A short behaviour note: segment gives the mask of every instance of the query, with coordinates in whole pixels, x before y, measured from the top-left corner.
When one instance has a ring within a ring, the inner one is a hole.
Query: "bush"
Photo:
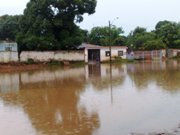
[[[28,58],[27,63],[28,64],[35,64],[36,63],[32,58]]]

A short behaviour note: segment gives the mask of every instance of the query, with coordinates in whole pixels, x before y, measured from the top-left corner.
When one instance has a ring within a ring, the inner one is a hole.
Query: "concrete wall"
[[[9,51],[5,52],[0,52],[0,62],[4,63],[11,62],[18,62],[18,52],[12,52]]]
[[[40,62],[53,60],[62,61],[84,61],[84,52],[83,50],[79,50],[77,51],[41,51],[43,52],[37,51],[25,51],[21,52],[20,57],[20,61],[24,62],[27,61],[29,60],[27,59],[33,59],[35,61],[42,61]]]

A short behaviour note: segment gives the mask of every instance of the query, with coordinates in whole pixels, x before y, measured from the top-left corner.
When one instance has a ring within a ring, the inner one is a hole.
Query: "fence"
[[[167,56],[168,54],[168,58],[179,57],[180,57],[180,49],[168,49]]]
[[[129,54],[127,54],[131,56],[127,56],[127,58],[136,59],[143,59],[144,61],[144,59],[148,60],[161,59],[165,58],[166,56],[166,50],[165,49],[161,50],[157,50],[145,51],[134,51],[132,54],[132,52]]]

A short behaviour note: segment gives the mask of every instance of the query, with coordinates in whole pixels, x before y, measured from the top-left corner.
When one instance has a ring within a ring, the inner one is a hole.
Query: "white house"
[[[11,62],[17,62],[18,60],[18,48],[17,43],[13,42],[0,42],[0,62],[4,63]]]
[[[101,62],[110,60],[110,52],[111,54],[112,61],[115,57],[118,58],[116,57],[121,57],[122,59],[126,59],[127,47],[125,46],[101,46],[89,44],[83,44],[78,48],[84,48],[84,55],[85,59],[84,57],[85,62],[96,61],[97,61]]]

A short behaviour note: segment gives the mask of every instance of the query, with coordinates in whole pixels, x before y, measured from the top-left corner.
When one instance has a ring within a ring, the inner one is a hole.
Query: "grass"
[[[50,66],[63,66],[61,67],[65,66],[76,67],[84,66],[85,64],[85,62],[81,61],[60,61],[52,60],[46,63]]]
[[[111,61],[113,64],[117,64],[128,63],[132,63],[137,62],[137,60],[133,60],[123,59],[120,57],[114,57],[112,61]],[[106,61],[100,62],[103,63],[109,63],[111,62],[108,60]]]
[[[85,65],[86,63],[83,61],[71,61],[70,64],[71,67],[80,67]]]

